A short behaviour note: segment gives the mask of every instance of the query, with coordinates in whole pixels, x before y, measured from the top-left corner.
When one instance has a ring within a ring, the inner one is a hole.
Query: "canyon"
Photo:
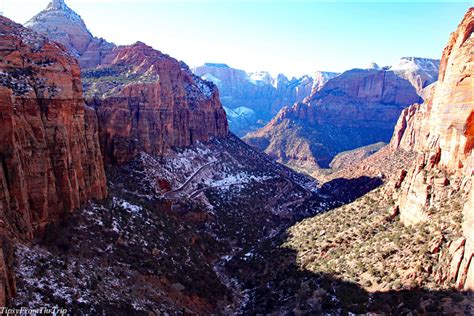
[[[78,48],[94,40],[84,23],[63,1],[54,1],[27,24],[43,36],[2,17],[1,29],[3,118],[8,129],[2,135],[2,222],[6,228],[2,232],[2,306],[67,306],[75,313],[130,311],[136,313],[151,309],[176,313],[181,310],[196,313],[208,313],[232,305],[234,299],[218,269],[219,258],[286,227],[295,220],[322,210],[326,202],[317,197],[310,180],[270,161],[228,133],[226,116],[215,85],[194,75],[186,65],[140,42],[127,46],[111,46],[99,61],[85,62],[80,58],[90,54]],[[132,278],[137,283],[128,294],[117,292],[116,286],[126,287]],[[265,193],[278,192],[271,203],[262,198]],[[167,229],[157,235],[150,233],[159,226]],[[256,194],[251,210],[243,212]],[[249,222],[259,222],[259,229],[253,229]],[[207,276],[205,283],[196,280],[203,275]],[[138,265],[129,266],[138,257]],[[102,290],[96,293],[98,283]]]
[[[83,207],[91,200],[100,201],[108,197],[105,166],[130,162],[141,152],[160,155],[174,146],[188,146],[215,136],[226,136],[228,132],[225,113],[220,104],[216,87],[193,75],[185,65],[140,43],[127,47],[115,47],[105,56],[99,70],[87,73],[96,78],[92,94],[88,93],[87,77],[76,61],[73,57],[85,52],[77,49],[86,37],[80,35],[77,26],[86,34],[90,34],[78,16],[61,1],[54,1],[37,18],[64,26],[65,30],[52,29],[69,36],[52,38],[64,42],[64,46],[2,17],[1,24],[1,52],[2,146],[1,194],[2,234],[5,238],[4,245],[3,283],[1,297],[2,305],[9,301],[16,291],[12,268],[11,244],[17,241],[28,242],[45,233],[48,226],[61,221],[73,210]],[[116,90],[111,94],[111,85]],[[81,63],[88,66],[92,63]]]
[[[352,192],[379,179],[381,185],[360,197],[328,212],[304,220],[289,228],[287,232],[256,248],[256,256],[249,260],[243,257],[236,258],[231,268],[253,291],[249,310],[263,312],[270,309],[279,313],[325,313],[343,300],[343,308],[333,312],[369,313],[374,311],[399,314],[412,313],[454,314],[467,315],[472,314],[472,277],[473,273],[472,230],[472,116],[474,112],[472,81],[473,13],[474,8],[470,8],[456,30],[451,36],[442,56],[439,73],[439,81],[433,86],[424,103],[412,105],[402,111],[389,144],[371,155],[320,177],[326,183],[319,189],[322,194],[342,189],[338,183],[346,182],[342,195]],[[337,296],[336,304],[329,298],[332,293]],[[341,284],[326,275],[336,276]],[[269,290],[265,284],[273,284]]]
[[[398,64],[391,67],[364,69],[352,69],[330,80],[319,90],[310,95],[306,100],[284,108],[264,127],[244,137],[245,141],[273,157],[279,162],[317,177],[324,173],[324,169],[328,169],[335,156],[340,153],[380,142],[389,142],[396,122],[403,109],[422,100],[423,88],[436,81],[439,61],[419,58],[402,58]]]
[[[407,57],[391,67],[349,70],[340,75],[323,73],[298,79],[274,78],[264,72],[249,74],[221,64],[210,64],[191,70],[187,65],[141,42],[120,47],[93,36],[80,16],[60,0],[54,0],[24,26],[0,16],[0,161],[0,305],[15,307],[66,307],[71,314],[181,315],[394,313],[472,314],[473,302],[473,175],[474,99],[472,93],[474,8],[470,8],[448,42],[440,61]],[[266,127],[245,137],[250,147],[228,129],[252,130],[257,122],[277,114]],[[245,108],[261,113],[239,126],[228,114],[245,115]]]
[[[212,81],[219,89],[222,102],[226,110],[231,131],[240,137],[265,125],[280,109],[289,104],[302,101],[313,93],[319,90],[329,80],[339,75],[338,73],[317,71],[310,75],[305,75],[299,78],[287,78],[283,73],[275,77],[264,71],[249,73],[242,70],[232,68],[225,64],[208,63],[193,69],[194,73],[206,80]]]

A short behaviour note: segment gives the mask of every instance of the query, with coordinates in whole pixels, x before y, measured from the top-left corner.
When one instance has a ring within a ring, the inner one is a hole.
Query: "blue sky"
[[[432,2],[328,1],[212,0],[66,0],[67,4],[82,16],[93,34],[118,44],[128,44],[140,40],[178,59],[183,60],[191,66],[197,66],[205,62],[222,62],[234,67],[250,71],[267,70],[274,74],[282,72],[288,75],[298,75],[318,70],[341,71],[356,67],[361,67],[373,61],[382,66],[392,64],[400,57],[409,56],[439,58],[451,32],[454,31],[472,2],[468,1]],[[0,0],[5,15],[22,24],[48,4],[49,0]]]

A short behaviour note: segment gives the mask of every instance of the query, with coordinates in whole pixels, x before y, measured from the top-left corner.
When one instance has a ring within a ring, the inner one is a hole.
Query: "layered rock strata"
[[[310,75],[305,75],[298,78],[289,78],[282,74],[272,77],[269,73],[264,71],[252,73],[237,69],[232,68],[225,64],[207,63],[202,66],[193,69],[194,73],[205,79],[213,82],[218,86],[222,102],[227,112],[231,131],[239,136],[243,136],[248,132],[253,131],[260,128],[274,116],[283,107],[296,102],[300,102],[314,93],[318,91],[331,79],[339,75],[338,73],[318,71]]]
[[[58,221],[63,213],[80,207],[92,199],[102,199],[107,195],[105,174],[98,136],[98,121],[93,109],[85,106],[79,67],[75,59],[69,56],[63,47],[3,17],[0,17],[0,199],[0,233],[5,239],[0,250],[0,278],[2,289],[0,293],[0,303],[5,303],[14,292],[14,284],[11,272],[11,253],[9,249],[11,240],[19,239],[27,241],[32,239],[35,234],[41,232],[48,224]]]
[[[81,68],[86,102],[96,109],[100,128],[100,141],[105,162],[123,164],[132,160],[140,152],[156,155],[163,155],[172,147],[186,147],[216,136],[224,136],[228,134],[228,126],[225,112],[219,100],[218,90],[212,82],[204,80],[194,75],[186,65],[140,42],[126,46],[115,46],[92,36],[81,17],[67,6],[63,0],[58,0],[50,3],[47,8],[26,23],[28,27],[64,45],[70,54],[78,58]]]
[[[193,145],[200,141],[206,141],[213,137],[226,136],[228,132],[226,114],[219,100],[218,90],[212,82],[205,81],[193,74],[186,65],[138,41],[135,45],[117,47],[105,57],[103,62],[99,67],[83,71],[84,83],[87,103],[95,108],[99,119],[101,144],[106,162],[122,164],[132,160],[140,152],[156,155],[163,155],[172,147],[184,147]]]
[[[416,104],[404,110],[398,122],[390,145],[392,150],[416,150],[418,157],[409,170],[401,170],[399,188],[395,194],[402,221],[406,224],[413,225],[429,221],[430,215],[443,205],[444,198],[456,202],[456,207],[463,210],[463,236],[451,244],[448,250],[441,256],[451,263],[445,268],[441,267],[439,273],[440,281],[450,278],[456,280],[458,287],[473,290],[474,284],[472,259],[474,246],[473,225],[472,184],[474,161],[473,149],[474,145],[474,61],[472,55],[474,41],[472,37],[474,26],[473,11],[472,7],[467,13],[458,28],[451,36],[442,57],[438,81],[429,99],[422,104]]]
[[[2,167],[0,171],[0,193],[1,209],[6,211],[12,225],[21,237],[31,238],[33,232],[47,225],[51,220],[59,217],[61,212],[79,207],[91,198],[100,199],[106,195],[105,177],[98,139],[98,123],[93,109],[85,106],[79,68],[75,59],[71,58],[61,46],[42,37],[3,17],[0,21],[0,78],[1,82],[0,93],[1,128],[0,135],[1,157]]]
[[[401,112],[409,105],[422,100],[416,90],[409,81],[390,71],[378,70],[354,69],[328,81],[324,87],[305,102],[297,103],[291,107],[282,109],[279,113],[267,126],[256,132],[247,135],[245,139],[248,143],[257,147],[274,157],[280,162],[303,169],[312,174],[318,173],[319,168],[328,168],[332,160],[338,153],[380,142],[389,142],[393,133],[393,129]]]

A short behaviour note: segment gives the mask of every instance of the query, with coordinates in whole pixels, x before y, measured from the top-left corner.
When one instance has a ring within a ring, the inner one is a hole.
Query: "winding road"
[[[218,161],[214,161],[203,165],[197,170],[178,188],[174,190],[169,191],[163,194],[164,197],[169,198],[173,198],[172,196],[170,197],[170,195],[173,195],[179,192],[184,190],[191,182],[194,178],[206,168],[212,165],[220,163],[222,163]]]

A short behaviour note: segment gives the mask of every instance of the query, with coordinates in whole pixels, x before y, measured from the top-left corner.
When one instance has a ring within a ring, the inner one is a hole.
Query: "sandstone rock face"
[[[321,124],[326,123],[337,126],[376,128],[383,127],[398,119],[401,109],[420,99],[415,90],[409,82],[399,77],[390,71],[360,70],[355,69],[347,72],[340,76],[328,82],[323,89],[312,97],[308,104],[309,107],[318,107],[318,111],[308,111],[307,117],[301,117],[313,123]]]
[[[391,149],[396,150],[402,149],[407,151],[414,150],[420,150],[423,142],[422,139],[428,136],[427,126],[421,123],[429,118],[429,113],[427,109],[429,101],[428,99],[424,104],[414,104],[403,110],[394,129],[394,133],[390,142]]]
[[[391,66],[389,69],[401,77],[408,80],[416,89],[418,93],[422,93],[422,90],[429,85],[437,81],[440,63],[440,60],[428,59],[429,58],[407,57],[403,57],[396,64]]]
[[[83,98],[79,67],[74,59],[67,54],[63,47],[44,38],[5,18],[0,17],[0,182],[0,235],[9,240],[19,238],[23,240],[31,240],[34,234],[42,231],[47,224],[57,221],[63,213],[82,206],[91,199],[103,199],[106,195],[106,181],[98,137],[98,125],[94,110],[85,106]],[[8,247],[2,246],[0,250],[0,303],[4,304],[14,292],[14,285],[9,256],[5,252]]]
[[[393,129],[402,110],[411,104],[421,100],[416,90],[408,80],[402,78],[393,72],[384,70],[354,69],[328,81],[324,87],[304,102],[283,109],[267,126],[256,132],[248,135],[245,139],[250,144],[258,147],[281,162],[300,168],[312,173],[321,168],[327,168],[335,155],[341,152],[380,142],[388,142],[392,135]]]
[[[423,105],[415,104],[403,112],[398,122],[390,145],[392,149],[414,150],[418,152],[418,157],[404,179],[397,197],[402,220],[407,224],[415,224],[429,220],[429,213],[436,211],[440,196],[450,194],[449,199],[456,201],[456,207],[464,207],[463,240],[456,249],[447,253],[445,257],[451,262],[449,271],[441,273],[446,277],[454,278],[460,288],[473,289],[473,270],[472,261],[474,237],[473,235],[472,178],[473,171],[474,117],[473,75],[474,71],[474,61],[471,53],[474,41],[472,37],[474,26],[473,9],[471,8],[457,29],[451,36],[442,56],[438,80],[429,99]]]
[[[83,68],[95,67],[102,61],[103,57],[116,46],[102,39],[96,38],[90,33],[81,17],[67,6],[63,0],[53,0],[47,7],[47,8],[34,17],[24,25],[39,33],[47,35],[49,39],[63,44],[72,55],[78,58],[80,66]]]
[[[31,238],[33,233],[59,217],[61,212],[77,208],[92,198],[101,199],[106,195],[105,178],[98,139],[98,126],[93,110],[84,105],[79,68],[75,60],[67,55],[63,48],[3,17],[0,21],[0,71],[0,104],[1,122],[0,140],[2,168],[0,172],[0,209],[5,211],[12,227],[22,237]]]
[[[63,48],[2,17],[0,26],[1,82],[0,92],[2,120],[1,138],[2,180],[0,205],[11,213],[14,226],[18,228],[21,236],[30,237],[35,230],[43,227],[53,219],[57,219],[61,212],[78,207],[93,197],[99,199],[106,195],[104,170],[98,140],[98,126],[92,109],[88,108],[84,105],[79,67],[73,58],[69,57]]]
[[[228,126],[225,113],[219,100],[218,92],[215,85],[194,75],[186,65],[142,43],[118,47],[93,37],[80,17],[60,0],[52,3],[28,23],[29,27],[65,45],[69,52],[78,56],[82,73],[86,102],[96,109],[100,128],[100,142],[105,162],[122,164],[132,160],[140,151],[155,155],[165,154],[168,149],[174,146],[181,147],[192,145],[199,141],[205,141],[212,137],[228,135]]]
[[[262,127],[264,123],[269,121],[283,107],[298,102],[302,101],[313,93],[320,90],[328,80],[337,76],[337,73],[327,72],[317,72],[297,78],[290,79],[281,74],[275,78],[266,72],[262,72],[248,73],[242,70],[235,69],[223,64],[208,63],[194,69],[194,73],[207,80],[214,82],[219,89],[221,100],[227,112],[231,131],[235,133],[239,136],[244,136],[247,132],[255,130]],[[247,113],[251,112],[251,117],[248,115],[235,115],[235,113],[239,114],[245,111]]]
[[[132,45],[118,47],[105,57],[103,63],[97,68],[84,71],[83,75],[87,103],[96,109],[100,127],[100,139],[106,162],[122,164],[132,160],[140,151],[155,155],[162,155],[172,147],[184,147],[192,145],[199,141],[207,141],[212,137],[228,135],[228,127],[225,112],[221,105],[217,88],[212,82],[205,81],[193,74],[186,65],[142,43]]]

